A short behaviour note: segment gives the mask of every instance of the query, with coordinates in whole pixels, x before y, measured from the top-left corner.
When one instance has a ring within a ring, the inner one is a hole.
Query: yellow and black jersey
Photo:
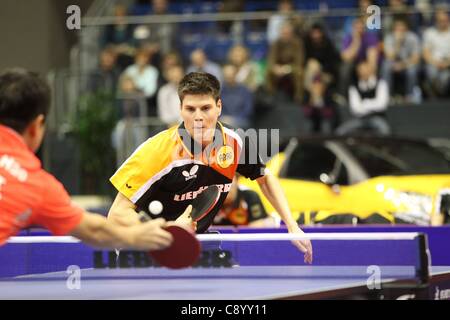
[[[130,156],[110,179],[115,188],[137,206],[137,211],[145,211],[154,218],[148,207],[152,201],[159,200],[163,205],[163,212],[157,216],[163,217],[167,220],[174,220],[180,216],[191,202],[209,185],[217,185],[221,193],[220,198],[213,210],[197,224],[197,232],[203,232],[211,225],[214,218],[226,197],[230,189],[233,178],[236,172],[253,180],[264,175],[265,166],[257,152],[256,143],[241,131],[225,127],[218,122],[215,132],[213,142],[204,149],[192,139],[183,124],[168,129],[152,137],[145,142]]]

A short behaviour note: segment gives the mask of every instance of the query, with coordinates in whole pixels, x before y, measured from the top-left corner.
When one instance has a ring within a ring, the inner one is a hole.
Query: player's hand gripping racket
[[[172,234],[174,240],[171,246],[165,249],[150,251],[149,254],[154,260],[162,266],[174,269],[186,268],[193,265],[199,258],[201,251],[201,247],[200,243],[193,232],[179,225],[170,225],[164,228],[164,229]],[[218,202],[220,195],[219,189],[216,185],[211,185],[195,198],[192,204],[192,210],[190,215],[193,221],[198,221],[208,214]],[[141,221],[145,221],[150,218],[144,213],[140,213],[141,217]]]
[[[165,249],[149,251],[149,254],[153,260],[162,266],[173,269],[180,269],[189,267],[196,263],[199,258],[201,251],[201,246],[195,234],[190,230],[179,225],[170,224],[163,228],[172,234],[173,240],[172,245]],[[146,213],[140,212],[141,220],[144,222],[150,219]]]

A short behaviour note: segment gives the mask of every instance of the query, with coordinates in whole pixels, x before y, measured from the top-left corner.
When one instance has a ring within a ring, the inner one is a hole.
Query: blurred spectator
[[[424,32],[423,54],[426,65],[427,84],[429,88],[429,93],[433,96],[449,96],[450,70],[450,30],[449,15],[447,11],[443,9],[440,9],[435,12],[436,27],[430,27]]]
[[[146,100],[144,94],[138,88],[131,77],[123,74],[120,78],[119,83],[118,97],[119,115],[119,119],[112,133],[112,144],[116,151],[116,156],[117,166],[120,166],[138,146],[148,138],[148,132],[146,127],[141,124],[140,119],[146,117],[147,109]]]
[[[150,55],[147,51],[140,49],[136,54],[135,59],[135,63],[127,68],[124,72],[124,75],[132,79],[135,84],[136,88],[142,92],[147,99],[148,111],[148,115],[152,116],[156,115],[156,104],[154,100],[157,89],[157,84],[159,72],[155,67],[149,64]]]
[[[415,5],[414,3],[415,9],[419,12],[418,16],[418,20],[419,26],[429,26],[432,22],[433,15],[431,9],[431,1],[433,0],[415,0]]]
[[[172,51],[163,56],[161,66],[161,68],[163,72],[169,68],[175,66],[182,66],[182,60],[178,52]]]
[[[223,83],[223,77],[221,69],[219,65],[211,61],[209,61],[205,53],[202,49],[195,49],[191,54],[191,65],[187,68],[187,73],[194,72],[202,72],[209,73],[213,75],[218,79],[220,83]]]
[[[408,30],[407,22],[403,20],[396,20],[393,25],[393,30],[384,38],[384,48],[385,58],[382,70],[382,74],[388,85],[391,90],[391,94],[394,95],[398,89],[394,84],[403,84],[400,93],[401,95],[405,95],[408,102],[413,102],[420,103],[417,100],[417,91],[420,90],[417,86],[418,65],[420,61],[420,44],[417,35]],[[398,81],[393,81],[394,78]]]
[[[160,59],[160,56],[172,51],[175,47],[176,39],[176,23],[153,23],[151,24],[145,24],[136,26],[133,36],[137,47],[141,47],[144,45],[151,49],[151,53],[155,61]],[[151,10],[146,14],[156,16],[169,14],[168,7],[168,0],[150,0],[152,5]],[[159,63],[155,63],[155,65],[159,65]]]
[[[267,32],[267,36],[269,44],[271,44],[279,39],[283,25],[290,20],[294,13],[294,5],[292,0],[278,0],[278,13],[270,17],[268,23]]]
[[[258,66],[250,60],[249,53],[246,47],[240,45],[236,45],[229,50],[228,57],[228,62],[236,67],[237,71],[236,76],[236,82],[245,85],[250,91],[255,91],[257,87],[261,84],[263,79],[260,79],[260,76],[258,72]]]
[[[353,21],[352,33],[344,36],[341,55],[343,62],[341,65],[341,93],[347,92],[348,87],[354,75],[355,70],[355,66],[363,61],[367,61],[369,66],[372,70],[373,73],[376,73],[378,65],[379,51],[378,47],[379,43],[377,35],[373,33],[366,32],[365,17],[363,16]]]
[[[165,70],[165,78],[169,81],[164,85],[162,86],[158,92],[157,99],[157,105],[158,117],[169,127],[176,124],[180,123],[182,121],[180,113],[180,100],[178,96],[178,85],[184,75],[184,72],[182,67],[178,65],[168,66]]]
[[[88,91],[93,92],[103,90],[115,94],[118,80],[120,73],[116,66],[116,62],[117,56],[115,49],[112,47],[107,47],[101,51],[99,59],[99,68],[91,73],[88,80]]]
[[[242,12],[244,9],[245,2],[241,0],[222,0],[219,4],[218,12],[221,13],[227,13]],[[240,21],[218,21],[218,23],[219,31],[223,33],[229,34],[232,29],[238,27],[237,24],[242,24],[242,22]]]
[[[331,134],[335,129],[337,122],[337,117],[336,106],[331,96],[329,88],[327,86],[327,82],[320,73],[317,73],[315,77],[305,91],[305,102],[303,106],[303,110],[306,117],[309,121],[309,128],[305,131],[326,134]]]
[[[107,25],[105,28],[102,41],[103,46],[111,45],[112,44],[120,46],[131,46],[132,41],[133,37],[133,30],[132,26],[126,23],[125,18],[127,15],[127,7],[123,4],[118,4],[114,5],[114,10],[115,24]]]
[[[297,37],[295,37],[293,28],[290,23],[286,23],[281,30],[281,37],[271,45],[269,52],[267,70],[267,87],[270,93],[281,92],[287,95],[292,100],[301,103],[303,94],[303,72],[304,50],[303,45]]]
[[[126,75],[122,75],[119,80],[119,88],[117,96],[119,103],[119,118],[131,118],[146,117],[146,104],[145,97],[141,90],[139,90],[132,78]]]
[[[375,4],[373,0],[358,0],[357,3],[357,9],[358,13],[355,15],[348,16],[345,20],[343,30],[344,34],[350,34],[352,33],[353,25],[354,21],[360,18],[360,17],[364,17],[364,23],[369,15],[367,11],[368,7]],[[378,34],[379,30],[375,29],[370,29],[366,28],[366,32],[373,33],[371,32]]]
[[[167,72],[171,67],[178,66],[182,66],[182,61],[180,55],[176,52],[173,51],[166,54],[162,57],[161,68],[159,77],[158,82],[158,87],[160,87],[170,81],[167,78]]]
[[[251,117],[253,113],[253,95],[249,89],[245,86],[236,82],[237,70],[235,66],[229,64],[224,66],[223,70],[224,78],[224,83],[222,87],[221,93],[222,107],[221,120],[226,123],[237,128],[247,129],[251,123]]]
[[[407,12],[408,8],[407,4],[405,0],[389,0],[387,9],[388,11],[386,14],[382,15],[383,20],[382,24],[383,26],[382,30],[389,31],[393,30],[395,21],[402,20],[411,28],[413,25],[413,19],[411,15]]]
[[[263,205],[259,196],[255,191],[239,187],[237,177],[235,177],[230,190],[224,203],[218,213],[215,217],[213,223],[215,225],[247,226],[252,227],[277,227],[278,225],[275,220],[268,215]]]
[[[342,135],[369,130],[370,132],[382,135],[388,135],[391,131],[386,119],[385,114],[389,101],[389,89],[385,80],[378,79],[372,68],[368,62],[363,62],[357,65],[357,82],[349,88],[349,96],[350,110],[353,118],[341,125],[337,130],[337,134]]]
[[[126,23],[125,18],[127,15],[127,7],[122,4],[116,4],[114,8],[115,23],[105,27],[103,36],[102,41],[102,46],[105,47],[113,45],[115,46],[116,53],[118,54],[117,60],[117,64],[120,69],[123,70],[131,64],[133,63],[133,56],[135,52],[133,44],[133,29],[132,25]]]
[[[340,56],[338,51],[330,39],[326,34],[323,25],[316,23],[312,25],[305,38],[305,52],[306,74],[310,74],[309,70],[312,63],[316,62],[320,64],[324,77],[328,79],[329,85],[332,89],[337,82],[339,71]]]

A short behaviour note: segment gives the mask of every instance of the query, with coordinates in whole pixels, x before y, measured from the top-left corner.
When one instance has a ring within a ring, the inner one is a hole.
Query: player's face
[[[182,101],[181,110],[181,115],[183,119],[185,127],[196,142],[205,146],[212,142],[216,125],[222,109],[221,100],[219,99],[217,103],[211,95],[186,95]]]

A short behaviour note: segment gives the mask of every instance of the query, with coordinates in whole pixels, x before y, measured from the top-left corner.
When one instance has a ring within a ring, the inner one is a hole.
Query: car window
[[[287,167],[285,171],[284,178],[299,179],[313,181],[320,181],[321,174],[333,175],[336,179],[336,183],[343,184],[348,184],[348,175],[345,167],[332,151],[320,144],[301,143],[294,150],[288,160]]]
[[[443,153],[426,144],[422,143],[406,141],[361,141],[349,140],[346,145],[352,153],[366,170],[371,177],[386,175],[407,175],[430,174],[445,174],[450,173],[450,161],[447,160]]]

